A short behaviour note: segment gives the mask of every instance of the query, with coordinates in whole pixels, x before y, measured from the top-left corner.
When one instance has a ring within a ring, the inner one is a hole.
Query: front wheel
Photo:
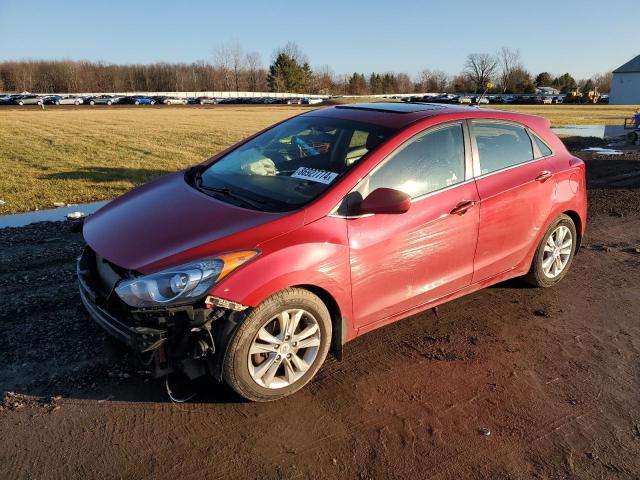
[[[229,343],[224,355],[223,374],[225,381],[239,394],[248,400],[264,402],[279,399],[292,394],[306,385],[314,376],[324,361],[329,349],[332,331],[330,315],[324,303],[315,295],[307,290],[289,287],[266,300],[252,311],[237,329]]]
[[[545,233],[535,253],[530,271],[525,278],[528,283],[540,287],[550,287],[562,280],[569,270],[577,245],[577,234],[575,224],[569,216],[562,213],[552,224]]]

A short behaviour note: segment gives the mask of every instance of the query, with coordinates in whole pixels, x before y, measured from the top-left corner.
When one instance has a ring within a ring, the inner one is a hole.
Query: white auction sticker
[[[292,175],[293,178],[298,178],[317,182],[325,184],[330,184],[338,175],[337,173],[305,167],[299,167]]]

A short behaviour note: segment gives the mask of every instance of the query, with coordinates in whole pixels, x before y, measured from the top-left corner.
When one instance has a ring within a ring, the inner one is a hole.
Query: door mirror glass
[[[360,204],[360,208],[363,213],[386,214],[400,214],[408,211],[411,204],[411,199],[409,195],[401,191],[389,188],[377,188],[368,195]]]

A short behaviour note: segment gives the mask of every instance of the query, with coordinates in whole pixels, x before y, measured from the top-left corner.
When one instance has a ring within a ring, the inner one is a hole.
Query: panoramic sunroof
[[[407,103],[367,103],[340,105],[335,107],[339,109],[350,109],[369,110],[385,112],[402,113],[412,113],[424,111],[438,110],[446,108],[440,105]]]

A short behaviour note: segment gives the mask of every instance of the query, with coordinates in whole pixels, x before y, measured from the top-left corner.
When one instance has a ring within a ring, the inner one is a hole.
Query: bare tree
[[[215,67],[218,69],[222,77],[223,83],[223,89],[227,91],[231,90],[233,73],[232,72],[233,58],[234,54],[228,43],[222,43],[215,47],[213,53]]]
[[[335,89],[336,84],[335,75],[331,68],[327,65],[323,65],[314,70],[313,75],[314,93],[327,95],[332,93]]]
[[[257,88],[259,80],[260,71],[262,66],[261,57],[259,53],[254,51],[246,54],[245,59],[245,63],[247,71],[248,86],[249,90],[253,92],[257,91]]]
[[[293,41],[288,41],[284,46],[275,51],[273,56],[274,60],[279,54],[283,53],[293,59],[300,64],[308,64],[309,60],[307,56],[303,53],[299,46]]]
[[[512,50],[506,47],[502,47],[496,55],[498,61],[500,72],[500,84],[503,92],[512,91],[515,85],[514,82],[514,73],[519,69],[523,69],[519,50]]]
[[[421,71],[418,78],[418,83],[417,87],[420,92],[429,92],[434,93],[439,92],[443,92],[447,89],[447,85],[449,82],[449,76],[444,71],[424,69],[426,70]]]
[[[483,53],[468,54],[465,64],[464,73],[474,86],[477,92],[485,89],[487,85],[493,77],[496,71],[498,62],[495,56]]]

